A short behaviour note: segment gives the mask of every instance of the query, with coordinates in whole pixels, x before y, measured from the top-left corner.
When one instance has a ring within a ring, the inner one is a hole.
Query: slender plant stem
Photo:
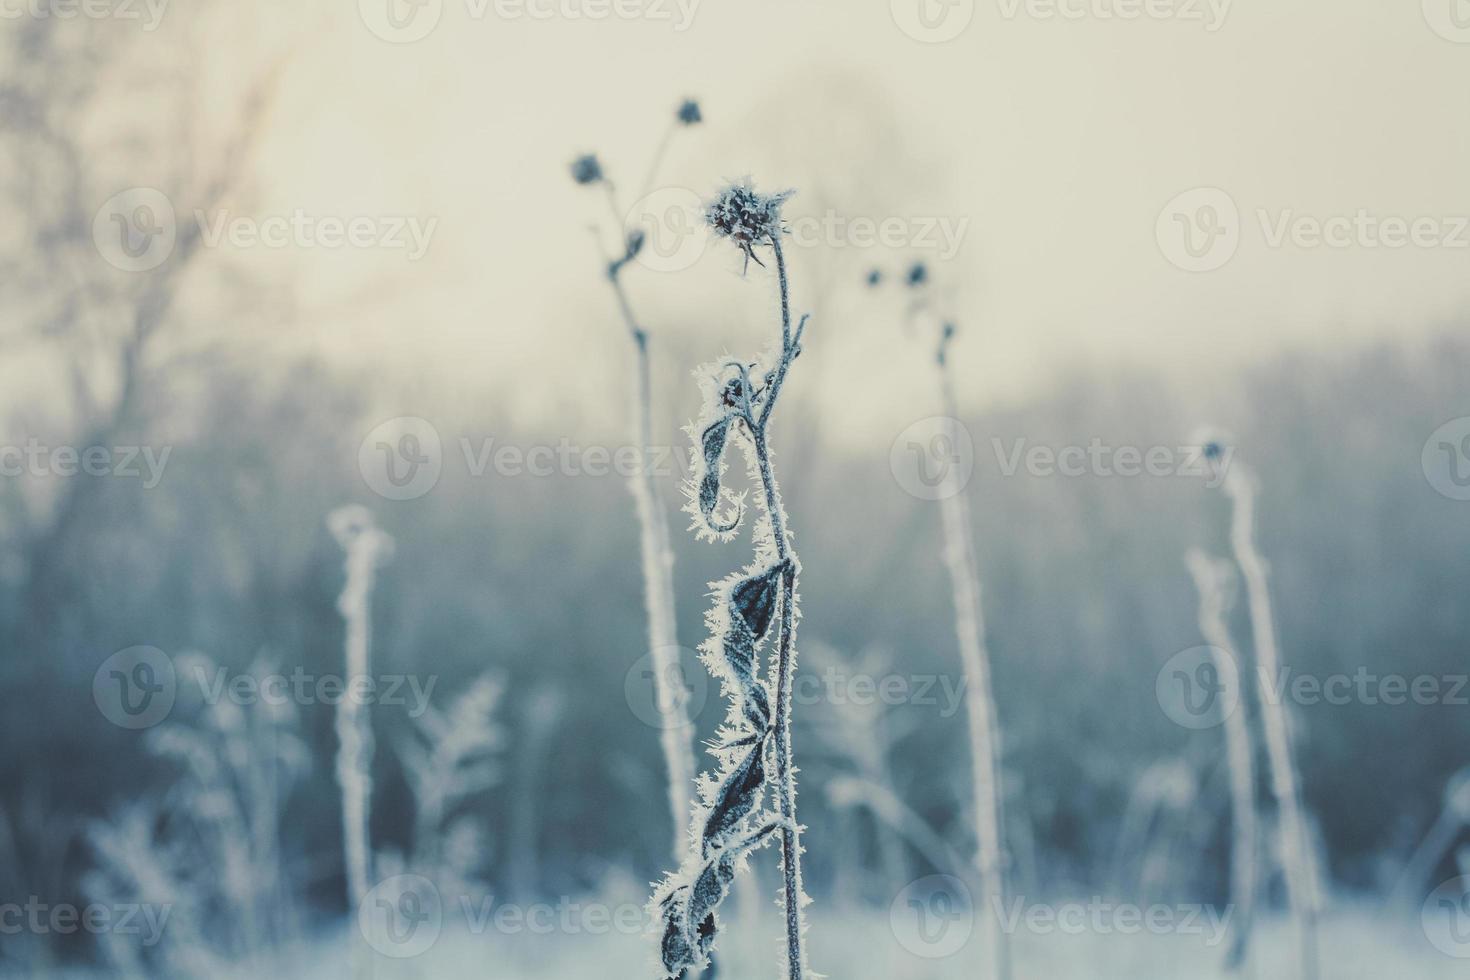
[[[1257,816],[1255,804],[1255,777],[1252,747],[1242,700],[1223,719],[1231,808],[1232,844],[1230,858],[1230,902],[1235,911],[1232,940],[1227,956],[1227,965],[1234,970],[1245,964],[1252,923],[1256,888],[1256,860]],[[1239,659],[1231,640],[1224,616],[1228,608],[1228,564],[1192,550],[1186,558],[1199,595],[1198,619],[1202,637],[1209,645],[1217,676],[1223,678],[1240,677]]]
[[[343,698],[337,710],[336,726],[339,743],[337,777],[343,796],[343,828],[349,901],[354,909],[363,901],[371,885],[370,807],[371,787],[371,763],[374,747],[367,707],[350,698]],[[347,582],[339,602],[345,622],[345,667],[348,686],[368,674],[371,582],[377,550],[369,537],[375,532],[363,531],[348,545]]]
[[[997,712],[992,690],[989,654],[986,645],[977,558],[973,541],[974,533],[967,500],[956,467],[950,466],[945,476],[946,486],[940,507],[944,534],[944,558],[952,585],[957,640],[966,680],[966,703],[969,726],[974,818],[976,823],[977,851],[976,862],[982,890],[982,917],[988,937],[989,976],[998,980],[1009,980],[1011,969],[1009,938],[1001,923],[1005,900],[1005,861],[1003,851],[1003,803],[1000,785],[997,740]],[[942,346],[937,359],[943,410],[948,417],[956,419],[958,410],[947,357]]]
[[[646,195],[652,191],[654,183],[675,131],[679,125],[677,121],[668,126],[665,130],[656,149],[643,185],[642,195]]]
[[[781,381],[799,349],[791,333],[788,277],[779,238],[771,237],[777,266],[782,316],[782,351],[759,419],[750,431],[777,560],[786,564],[781,583],[779,630],[776,653],[776,707],[774,725],[779,813],[782,817],[781,844],[783,880],[783,902],[786,932],[787,973],[789,980],[801,980],[805,975],[804,933],[800,830],[796,817],[796,791],[790,716],[795,668],[795,603],[799,563],[791,547],[779,489],[770,460],[767,427]]]
[[[1289,723],[1284,705],[1270,688],[1280,673],[1280,661],[1264,561],[1256,550],[1253,533],[1255,481],[1238,461],[1232,464],[1223,488],[1233,501],[1231,545],[1246,584],[1272,788],[1278,808],[1279,831],[1288,902],[1296,919],[1302,980],[1316,980],[1319,974],[1316,930],[1317,904],[1313,859],[1290,740]]]
[[[647,332],[637,323],[618,272],[610,270],[608,277],[635,350],[634,436],[640,451],[640,466],[630,482],[640,526],[640,547],[651,666],[654,674],[654,691],[659,711],[660,741],[668,773],[667,790],[673,830],[673,854],[681,863],[689,852],[691,841],[687,831],[696,769],[693,745],[693,728],[687,713],[689,694],[683,678],[677,639],[672,545],[663,505],[650,463],[652,439],[650,371]]]

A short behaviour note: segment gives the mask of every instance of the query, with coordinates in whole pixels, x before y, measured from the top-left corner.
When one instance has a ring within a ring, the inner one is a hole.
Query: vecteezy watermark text
[[[464,16],[475,23],[493,17],[499,21],[563,22],[642,21],[670,24],[674,32],[683,33],[691,26],[701,0],[462,0]],[[359,16],[369,31],[384,41],[397,44],[413,43],[426,37],[436,29],[444,13],[447,0],[358,0]]]
[[[1424,674],[1380,673],[1361,665],[1351,671],[1320,675],[1283,666],[1273,673],[1258,666],[1254,671],[1241,670],[1233,653],[1216,647],[1196,646],[1176,653],[1162,666],[1155,679],[1156,698],[1167,717],[1183,727],[1194,729],[1212,728],[1221,724],[1241,705],[1244,683],[1253,683],[1260,698],[1271,705],[1288,703],[1305,707],[1358,705],[1372,707],[1435,706],[1470,707],[1470,674]]]
[[[365,214],[343,215],[312,212],[302,208],[264,215],[241,215],[226,208],[194,209],[191,216],[197,228],[190,230],[203,248],[265,249],[371,249],[402,252],[410,262],[425,256],[438,225],[438,218],[404,214]],[[183,231],[180,218],[169,196],[154,188],[136,187],[120,191],[101,204],[94,216],[92,231],[95,247],[105,262],[127,272],[145,272],[161,266],[173,253]]]
[[[475,937],[491,933],[506,935],[644,935],[654,926],[645,903],[581,901],[565,894],[552,901],[525,903],[507,902],[490,892],[443,894],[430,879],[409,872],[385,879],[368,892],[358,909],[359,928],[370,947],[387,957],[401,959],[420,955],[433,947],[449,918],[462,919],[462,928]]]
[[[0,477],[36,476],[73,477],[77,475],[141,479],[143,488],[152,490],[162,480],[172,447],[92,445],[80,448],[72,445],[50,446],[31,436],[21,445],[0,445]]]
[[[409,718],[418,718],[428,709],[432,693],[438,679],[436,675],[393,674],[357,675],[346,679],[342,675],[309,673],[298,665],[288,674],[231,673],[228,668],[220,666],[210,672],[200,663],[184,673],[197,683],[202,700],[207,704],[231,703],[241,706],[264,704],[272,706],[325,704],[333,706],[343,703],[392,707],[406,707]]]
[[[32,894],[25,902],[0,902],[0,935],[18,935],[24,933],[36,935],[69,935],[81,932],[97,935],[105,934],[139,936],[140,946],[151,947],[159,942],[172,909],[172,904],[132,903],[91,903],[80,906],[68,903],[49,903]]]
[[[1207,487],[1216,488],[1224,479],[1234,447],[1226,447],[1222,459],[1214,462],[1207,460],[1202,445],[1113,446],[1094,436],[1086,445],[1075,444],[1057,447],[1041,444],[1029,444],[1026,438],[1011,439],[1009,446],[1000,437],[992,437],[992,446],[1001,475],[1009,478],[1024,470],[1029,476],[1047,478],[1054,476],[1071,477],[1091,476],[1107,478],[1178,477],[1202,479]]]
[[[40,20],[52,19],[62,21],[78,19],[138,22],[142,31],[152,32],[158,29],[170,0],[0,0],[0,20],[16,20],[29,17]]]
[[[1397,251],[1404,249],[1456,251],[1470,249],[1470,215],[1434,214],[1399,215],[1362,207],[1335,214],[1309,214],[1292,207],[1256,207],[1253,212],[1261,243],[1268,249]],[[1215,187],[1197,187],[1178,194],[1167,203],[1156,218],[1155,236],[1163,256],[1176,267],[1193,272],[1210,272],[1221,268],[1236,255],[1248,228],[1235,201],[1226,191]]]
[[[1039,936],[1069,935],[1163,935],[1200,937],[1206,947],[1216,947],[1226,938],[1234,909],[1230,904],[1223,907],[1194,903],[1140,905],[1110,901],[1096,895],[1085,901],[1039,902],[1020,896],[976,906],[967,884],[952,875],[936,874],[915,880],[898,893],[890,905],[890,926],[896,939],[909,952],[926,959],[947,959],[965,950],[979,916],[990,916],[1004,934],[1028,933]]]
[[[488,436],[479,437],[461,436],[450,453],[450,462],[457,456],[467,476],[478,479],[487,477],[544,479],[553,477],[630,478],[645,474],[660,478],[685,477],[692,472],[693,445],[651,446],[584,444],[563,438],[555,442],[520,444]],[[365,436],[358,449],[358,469],[368,487],[388,500],[407,500],[423,496],[436,486],[446,465],[446,447],[437,428],[428,420],[413,416],[400,416],[378,424]]]

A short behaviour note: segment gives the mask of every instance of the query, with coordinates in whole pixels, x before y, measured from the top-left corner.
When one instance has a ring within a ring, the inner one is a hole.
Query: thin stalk
[[[668,801],[672,820],[673,852],[679,863],[688,855],[692,843],[687,831],[696,771],[692,726],[686,709],[689,698],[679,661],[673,576],[673,550],[663,503],[650,465],[652,438],[650,369],[647,334],[636,320],[620,277],[620,266],[609,265],[608,278],[634,349],[636,379],[633,410],[634,436],[640,451],[640,466],[630,481],[640,527],[640,550],[650,657],[659,712],[660,741],[668,773]]]
[[[375,748],[367,706],[352,698],[342,698],[336,713],[336,730],[339,742],[336,771],[343,798],[343,825],[348,897],[354,908],[364,900],[372,880],[370,832],[371,764]],[[372,582],[379,549],[372,529],[364,529],[345,543],[347,581],[338,603],[345,623],[344,654],[347,686],[351,688],[359,677],[367,677],[369,666],[369,640]]]
[[[777,268],[782,320],[782,352],[758,419],[750,432],[761,483],[763,504],[769,521],[778,562],[786,563],[781,583],[779,627],[775,667],[776,677],[775,740],[779,813],[782,819],[781,844],[787,969],[790,980],[803,980],[805,971],[803,898],[800,831],[796,818],[796,791],[790,717],[795,669],[795,604],[799,562],[791,545],[780,492],[771,464],[767,433],[770,416],[789,365],[799,352],[801,329],[792,337],[787,269],[778,235],[771,237]]]
[[[675,131],[679,125],[676,120],[666,128],[657,147],[645,179],[642,192],[645,196],[653,189],[654,183]]]
[[[1272,683],[1280,674],[1280,663],[1265,564],[1255,547],[1253,528],[1256,485],[1253,476],[1237,461],[1232,465],[1222,487],[1233,503],[1230,542],[1245,581],[1258,671],[1258,681],[1273,795],[1278,807],[1287,901],[1296,921],[1302,980],[1314,980],[1318,977],[1317,906],[1313,861],[1290,739],[1289,723],[1284,704],[1272,692]]]
[[[952,585],[956,635],[966,680],[966,700],[972,768],[973,806],[977,844],[976,865],[980,880],[989,959],[989,975],[997,980],[1010,980],[1011,958],[1008,933],[1000,926],[1005,900],[1005,872],[1003,850],[1003,804],[1000,787],[997,742],[997,713],[992,690],[989,654],[986,646],[977,557],[973,545],[974,533],[967,499],[960,484],[957,468],[951,465],[946,474],[946,491],[941,501],[941,516],[945,540],[943,552]],[[943,341],[936,358],[944,414],[956,419],[958,409]]]
[[[1226,758],[1231,805],[1230,904],[1235,910],[1233,935],[1226,961],[1231,970],[1240,968],[1246,962],[1256,888],[1256,862],[1257,818],[1254,796],[1255,778],[1252,747],[1243,702],[1224,717]],[[1225,620],[1225,614],[1231,605],[1229,569],[1227,563],[1213,559],[1192,549],[1187,556],[1187,563],[1199,594],[1198,618],[1201,635],[1209,646],[1217,677],[1239,677],[1239,662]]]

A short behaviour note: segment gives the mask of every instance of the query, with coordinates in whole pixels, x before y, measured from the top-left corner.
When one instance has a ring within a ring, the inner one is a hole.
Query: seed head
[[[677,111],[677,121],[683,125],[691,126],[702,122],[702,116],[698,102],[692,99],[684,99]]]
[[[921,261],[913,265],[909,270],[907,274],[907,284],[911,287],[917,287],[925,284],[928,280],[928,271],[926,266]]]
[[[576,183],[584,185],[596,183],[604,179],[604,174],[600,163],[595,154],[585,154],[574,159],[570,166],[572,177]]]
[[[1224,430],[1214,426],[1201,426],[1192,433],[1189,440],[1192,445],[1198,446],[1203,457],[1213,463],[1221,460],[1224,456],[1231,443],[1231,436]]]
[[[707,222],[716,233],[728,238],[746,254],[747,260],[754,258],[753,249],[756,245],[773,243],[781,231],[780,207],[794,192],[785,191],[765,196],[755,191],[748,178],[732,184],[723,190],[707,205],[705,215]]]

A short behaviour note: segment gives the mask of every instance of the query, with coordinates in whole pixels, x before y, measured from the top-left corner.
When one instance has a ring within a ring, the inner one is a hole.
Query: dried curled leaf
[[[787,568],[787,563],[783,561],[772,566],[763,572],[740,581],[731,590],[731,604],[757,642],[763,638],[768,631],[773,618],[781,579]]]
[[[709,809],[702,832],[701,851],[707,855],[723,846],[731,831],[753,812],[760,799],[766,776],[764,763],[765,739],[757,739],[745,756],[727,775]]]
[[[770,822],[665,879],[651,905],[664,923],[660,944],[660,959],[666,978],[679,978],[689,971],[701,970],[707,963],[717,933],[716,910],[727,895],[740,861],[749,851],[765,844],[782,825],[778,822]]]
[[[731,428],[737,418],[732,415],[726,415],[705,428],[699,437],[702,465],[696,491],[699,514],[706,528],[713,534],[724,535],[734,531],[740,524],[743,508],[739,508],[728,522],[719,519],[717,511],[722,495],[721,481],[724,467],[724,454]]]

